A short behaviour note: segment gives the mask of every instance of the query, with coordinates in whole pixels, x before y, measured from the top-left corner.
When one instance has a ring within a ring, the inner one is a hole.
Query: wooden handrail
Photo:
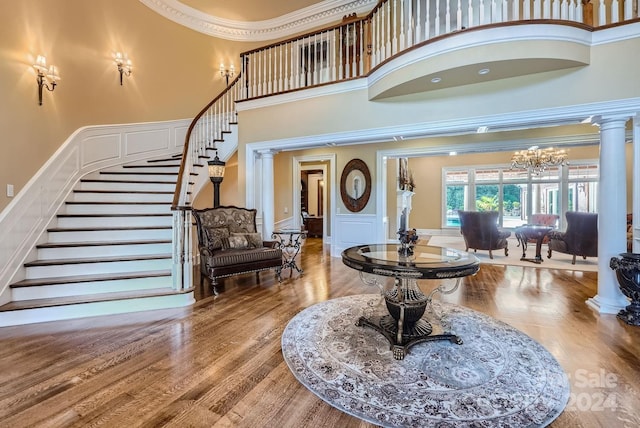
[[[180,200],[185,164],[188,160],[188,156],[192,132],[197,123],[209,109],[213,105],[232,89],[239,81],[241,77],[241,73],[238,73],[234,80],[217,96],[203,108],[201,110],[195,117],[190,124],[185,137],[185,141],[182,153],[182,157],[179,170],[171,208],[172,210],[183,209],[190,209],[190,207],[180,206]]]

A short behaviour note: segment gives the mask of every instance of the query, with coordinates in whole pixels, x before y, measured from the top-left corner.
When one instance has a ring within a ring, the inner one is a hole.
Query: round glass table
[[[463,251],[446,248],[422,245],[414,245],[409,253],[399,244],[368,244],[348,248],[342,252],[342,260],[345,265],[360,272],[361,277],[366,284],[378,284],[376,280],[369,280],[362,274],[370,274],[394,278],[394,287],[388,290],[381,289],[389,314],[381,317],[371,317],[361,316],[355,324],[375,329],[390,341],[395,360],[403,360],[410,347],[418,343],[435,340],[449,340],[454,343],[462,344],[462,339],[453,333],[434,334],[433,325],[423,316],[433,297],[437,293],[448,294],[453,293],[458,287],[462,278],[477,273],[479,269],[479,260],[473,255]],[[449,289],[446,284],[440,284],[427,295],[422,292],[416,280],[430,280],[455,279],[455,285]]]

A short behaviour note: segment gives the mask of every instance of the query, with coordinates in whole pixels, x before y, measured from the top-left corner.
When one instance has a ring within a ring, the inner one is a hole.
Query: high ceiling
[[[182,3],[209,15],[225,19],[244,21],[258,21],[276,18],[312,5],[325,2],[325,0],[273,0],[269,1],[259,0],[236,0],[223,2],[211,0],[181,0]]]
[[[263,0],[234,0],[223,3],[210,0],[138,0],[154,11],[171,20],[199,32],[224,39],[240,41],[265,41],[288,37],[325,25],[330,25],[340,22],[341,18],[352,13],[360,14],[367,13],[375,6],[378,0],[273,0],[268,2]]]

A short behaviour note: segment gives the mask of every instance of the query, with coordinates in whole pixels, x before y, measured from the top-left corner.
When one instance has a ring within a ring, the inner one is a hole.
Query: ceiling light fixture
[[[479,75],[485,75],[489,73],[490,71],[491,70],[487,68],[483,68],[484,69],[480,69],[478,72]]]
[[[441,82],[442,79],[439,77],[435,77],[431,79],[432,84],[433,83],[437,83]]]
[[[538,175],[549,167],[553,166],[566,165],[568,155],[566,150],[550,148],[541,149],[537,146],[533,146],[525,150],[518,151],[513,154],[511,161],[511,168],[529,169],[529,170]]]

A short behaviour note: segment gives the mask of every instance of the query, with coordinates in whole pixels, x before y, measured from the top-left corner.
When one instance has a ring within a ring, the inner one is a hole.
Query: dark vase
[[[621,253],[619,258],[614,256],[610,260],[610,267],[616,272],[616,276],[621,290],[624,295],[631,299],[631,303],[625,308],[618,313],[617,317],[629,325],[640,326],[640,254],[634,253]]]

